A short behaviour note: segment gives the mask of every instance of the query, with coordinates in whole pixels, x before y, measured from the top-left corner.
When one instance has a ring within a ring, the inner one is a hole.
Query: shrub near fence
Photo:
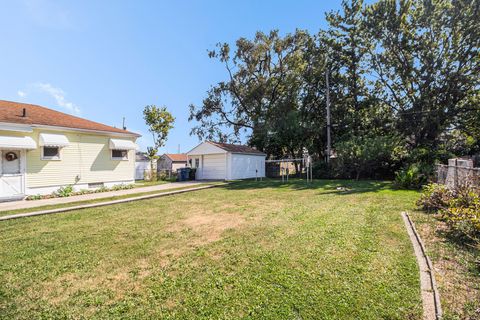
[[[480,250],[480,168],[474,168],[472,160],[454,159],[450,159],[448,165],[436,165],[436,182],[428,185],[424,187],[424,191],[417,204],[422,208],[430,212],[438,213],[442,220],[455,232],[462,235],[468,241],[473,241]]]
[[[160,169],[156,171],[156,180],[175,180],[177,175],[176,171],[168,170],[164,169]],[[148,169],[140,171],[137,171],[136,176],[137,180],[139,180],[152,181],[153,177],[152,173],[151,175],[151,170]],[[141,178],[137,178],[137,176],[139,177]]]

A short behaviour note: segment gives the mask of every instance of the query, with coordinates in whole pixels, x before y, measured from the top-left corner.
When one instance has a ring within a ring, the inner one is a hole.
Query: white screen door
[[[21,161],[21,152],[12,150],[2,150],[0,153],[1,158],[0,163],[0,198],[6,198],[23,194],[23,175]]]

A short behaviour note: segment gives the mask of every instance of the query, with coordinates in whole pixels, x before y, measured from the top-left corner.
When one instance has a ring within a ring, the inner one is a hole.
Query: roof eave
[[[260,152],[230,152],[228,153],[237,154],[246,154],[251,155],[266,156],[267,154]]]
[[[52,130],[63,131],[72,131],[76,132],[93,133],[112,136],[134,137],[137,138],[141,137],[141,135],[136,133],[130,132],[124,132],[126,133],[112,131],[88,129],[76,128],[65,127],[57,126],[41,125],[37,124],[31,124],[31,128],[36,128]]]

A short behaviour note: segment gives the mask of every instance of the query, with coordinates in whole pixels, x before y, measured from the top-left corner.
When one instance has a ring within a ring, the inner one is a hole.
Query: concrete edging
[[[440,297],[435,280],[433,266],[430,259],[426,253],[425,247],[411,219],[407,212],[402,212],[402,216],[408,233],[413,246],[420,272],[420,280],[422,300],[424,314],[423,319],[428,320],[432,319],[439,320],[442,318],[442,310],[440,301]]]
[[[52,214],[71,211],[91,208],[123,203],[154,198],[172,195],[179,194],[192,191],[196,191],[210,188],[217,187],[217,185],[209,185],[205,186],[173,191],[161,192],[153,194],[146,195],[115,200],[75,206],[70,207],[60,208],[45,210],[22,213],[10,215],[0,217],[0,221],[15,219],[26,217],[30,217],[34,216]]]

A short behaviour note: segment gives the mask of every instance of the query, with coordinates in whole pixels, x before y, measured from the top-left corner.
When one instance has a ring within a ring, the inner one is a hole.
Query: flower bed
[[[56,191],[50,194],[44,195],[36,194],[38,195],[31,195],[26,198],[26,200],[33,200],[48,199],[53,198],[66,197],[80,195],[98,193],[112,191],[125,190],[134,188],[134,184],[119,184],[109,188],[107,187],[102,187],[95,189],[83,189],[78,191],[74,191],[72,185],[68,185],[60,188]]]

